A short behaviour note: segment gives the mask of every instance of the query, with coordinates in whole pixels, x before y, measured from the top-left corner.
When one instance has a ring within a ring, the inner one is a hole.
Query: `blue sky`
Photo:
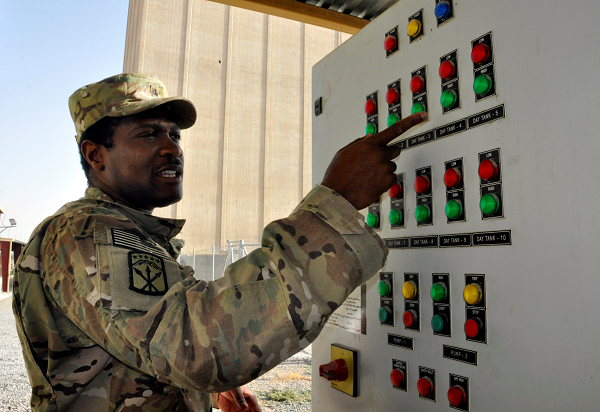
[[[74,137],[75,130],[68,111],[68,98],[73,91],[82,86],[121,72],[123,64],[128,6],[128,0],[77,1],[67,0],[44,1],[32,0],[0,0],[0,88],[2,96],[0,100],[0,115],[2,131],[0,135],[0,204],[7,214],[3,224],[8,224],[8,218],[16,218],[18,228],[5,230],[0,237],[14,237],[26,241],[36,225],[65,203],[82,196],[87,185],[79,163],[79,155]]]

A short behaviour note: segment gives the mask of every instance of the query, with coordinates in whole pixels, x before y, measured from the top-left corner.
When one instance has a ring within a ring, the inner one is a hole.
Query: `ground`
[[[257,396],[264,412],[298,412],[311,411],[311,352],[309,347],[248,385]],[[0,292],[0,325],[4,325],[0,347],[0,411],[21,412],[30,412],[29,404],[30,387],[15,326],[15,320],[12,312],[10,295]]]

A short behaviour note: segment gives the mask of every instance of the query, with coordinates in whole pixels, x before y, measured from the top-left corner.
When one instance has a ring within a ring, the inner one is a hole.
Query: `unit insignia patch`
[[[129,252],[128,259],[130,274],[130,282],[129,289],[147,295],[164,295],[168,288],[164,263],[162,259],[151,254],[135,252]]]

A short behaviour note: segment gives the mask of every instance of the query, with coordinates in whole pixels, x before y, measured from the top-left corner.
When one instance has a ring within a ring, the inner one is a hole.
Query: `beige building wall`
[[[156,75],[166,84],[169,93],[186,96],[195,103],[198,113],[196,125],[182,135],[185,154],[184,197],[178,204],[157,211],[156,215],[188,219],[181,236],[187,241],[183,252],[209,250],[213,245],[222,246],[229,240],[259,241],[264,226],[274,219],[287,216],[312,187],[311,164],[311,115],[312,111],[311,82],[312,66],[347,39],[349,35],[297,22],[203,0],[130,0],[124,66],[124,71]]]

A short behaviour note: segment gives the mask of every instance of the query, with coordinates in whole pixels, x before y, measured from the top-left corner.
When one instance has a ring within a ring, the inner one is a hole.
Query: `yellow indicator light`
[[[483,296],[481,288],[476,284],[468,284],[464,289],[463,293],[463,297],[466,303],[470,305],[475,305],[481,302]]]
[[[420,21],[415,19],[414,19],[410,21],[408,25],[407,32],[410,37],[414,37],[418,36],[421,32],[422,25]]]
[[[406,281],[403,285],[402,292],[405,299],[414,299],[417,295],[417,288],[415,283],[411,281]]]

